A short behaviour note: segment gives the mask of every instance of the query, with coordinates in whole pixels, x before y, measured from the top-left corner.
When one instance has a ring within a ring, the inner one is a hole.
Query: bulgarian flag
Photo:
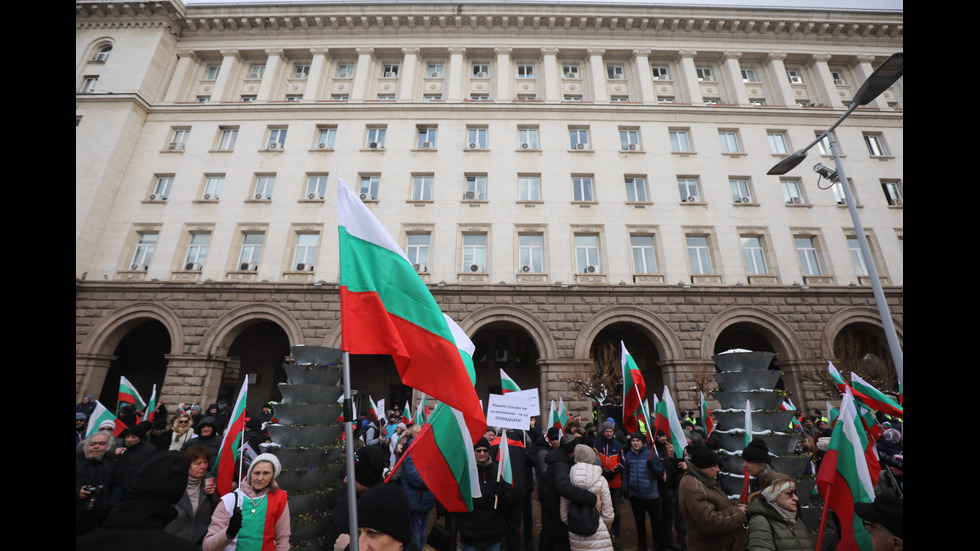
[[[827,414],[831,427],[833,427],[839,417],[839,410],[832,407],[830,403],[825,401],[825,405],[827,412]]]
[[[705,431],[705,439],[707,440],[713,430],[714,426],[710,416],[710,411],[702,391],[700,393],[700,412],[701,422]]]
[[[817,477],[817,486],[825,501],[824,510],[819,533],[823,533],[828,508],[835,512],[841,524],[841,540],[837,548],[841,551],[872,551],[872,542],[860,518],[854,514],[854,503],[872,503],[875,496],[874,489],[880,470],[873,444],[867,437],[860,423],[856,422],[857,412],[854,396],[846,390],[842,401],[838,421],[835,425],[828,449],[822,461]]]
[[[565,427],[570,419],[566,408],[561,397],[560,396],[558,408],[555,415],[555,425],[563,432],[564,425]]]
[[[505,395],[511,392],[517,392],[521,391],[520,387],[505,373],[503,369],[500,369],[502,392]]]
[[[133,384],[124,376],[121,375],[117,401],[120,403],[125,402],[133,404],[137,412],[141,411],[146,408],[146,404],[143,400]]]
[[[831,376],[839,390],[842,394],[845,393],[845,389],[849,386],[840,373],[832,363],[833,362],[828,362],[828,369]]]
[[[547,436],[547,429],[553,426],[558,428],[559,432],[559,440],[563,433],[563,426],[558,423],[555,409],[555,405],[554,400],[551,400],[550,405],[548,417],[548,424],[545,428],[545,436]]]
[[[339,227],[341,324],[342,328],[342,349],[353,354],[391,355],[403,384],[431,396],[461,413],[472,436],[485,430],[485,418],[471,378],[474,373],[471,360],[466,364],[445,316],[410,261],[389,233],[346,183],[338,178],[337,197]]]
[[[882,412],[888,415],[900,418],[904,418],[904,413],[903,406],[868,383],[855,373],[851,371],[851,387],[855,398],[871,409]]]
[[[795,414],[791,420],[789,427],[791,429],[795,429],[802,430],[802,425],[799,418]],[[783,401],[780,407],[781,411],[796,411],[796,408],[789,402]]]
[[[151,396],[148,403],[146,407],[146,420],[152,422],[155,418],[157,404],[157,400],[156,385],[154,384],[152,388]]]
[[[751,405],[749,400],[747,399],[745,404],[744,425],[744,445],[743,449],[749,445],[752,439],[752,424]],[[744,481],[742,493],[739,500],[740,503],[747,504],[750,491],[749,489],[750,483],[750,476],[747,467],[743,461],[743,479]]]
[[[225,431],[218,453],[211,470],[216,476],[216,484],[219,495],[223,495],[232,491],[236,480],[236,467],[240,464],[244,430],[247,398],[247,388],[248,382],[247,377],[243,382],[240,392],[231,411],[228,426]]]
[[[623,424],[629,434],[638,430],[637,415],[643,416],[642,401],[646,394],[646,388],[644,379],[637,365],[632,357],[628,352],[622,340],[621,343],[621,363],[623,383]]]
[[[674,454],[676,458],[683,459],[683,452],[687,445],[687,441],[680,424],[669,390],[665,385],[662,398],[656,405],[656,414],[654,425],[657,430],[664,432],[674,449]]]
[[[95,408],[92,414],[89,418],[88,424],[86,430],[86,437],[90,437],[98,431],[101,424],[106,421],[111,421],[114,423],[113,436],[117,437],[126,429],[126,425],[120,420],[110,411],[106,408],[96,399]]]
[[[511,485],[513,485],[513,475],[512,466],[509,449],[508,439],[506,435],[506,431],[504,431],[503,437],[499,438],[498,459],[499,464],[497,480],[502,480]]]
[[[406,401],[404,408],[401,414],[401,421],[407,426],[413,422],[410,407],[409,401]]]
[[[381,417],[379,416],[378,407],[370,394],[369,397],[370,408],[369,412],[375,421],[380,420]]]

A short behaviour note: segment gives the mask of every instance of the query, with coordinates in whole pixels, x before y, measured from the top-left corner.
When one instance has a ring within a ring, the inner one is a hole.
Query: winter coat
[[[506,533],[506,523],[503,511],[509,509],[511,502],[511,494],[508,483],[502,481],[498,483],[496,479],[498,468],[498,464],[489,459],[484,466],[477,464],[477,475],[480,485],[481,497],[473,499],[473,511],[459,514],[458,521],[460,540],[463,544],[478,547],[491,545],[502,542]],[[499,491],[499,498],[495,498]]]
[[[689,462],[687,469],[679,484],[678,505],[688,531],[686,539],[688,551],[741,551],[745,550],[747,535],[743,526],[747,521],[747,516],[738,506],[731,502],[716,480],[712,479]]]
[[[643,500],[654,500],[660,498],[659,486],[658,482],[663,478],[664,472],[663,463],[656,453],[651,454],[649,449],[644,447],[638,453],[631,448],[624,455],[623,490],[632,497]],[[648,461],[652,463],[652,471],[647,465]]]
[[[778,511],[760,496],[756,496],[750,503],[748,507],[748,551],[811,551],[814,547],[814,543],[811,539],[809,532],[798,511],[795,524],[791,524],[785,521]]]
[[[157,448],[144,440],[131,447],[127,447],[125,452],[117,456],[118,470],[116,474],[119,486],[124,488],[132,476],[147,459],[158,452]]]
[[[593,446],[600,460],[602,468],[607,471],[612,471],[613,476],[607,477],[609,488],[619,488],[622,486],[623,458],[623,446],[615,437],[607,440],[603,434],[599,434],[595,439]]]
[[[602,510],[600,514],[602,519],[595,534],[587,536],[569,533],[569,543],[572,551],[612,551],[613,547],[608,525],[614,520],[615,514],[607,481],[602,475],[603,469],[598,466],[585,463],[576,463],[570,470],[569,474],[571,483],[575,486],[589,491],[597,495],[602,503]],[[560,513],[562,521],[567,524],[568,520],[568,514],[571,503],[569,499],[562,497],[560,505]]]
[[[237,547],[237,537],[234,541],[228,539],[226,533],[231,515],[230,509],[239,498],[237,493],[242,492],[251,498],[258,499],[271,492],[277,492],[282,494],[282,498],[285,502],[282,510],[275,519],[273,525],[275,551],[287,551],[290,547],[289,539],[291,534],[290,516],[288,504],[288,497],[283,490],[279,489],[275,481],[271,482],[268,488],[258,493],[253,490],[247,481],[242,481],[240,488],[222,497],[221,501],[215,509],[203,543],[203,550],[208,551],[235,551]],[[243,519],[247,513],[244,509],[250,505],[249,499],[244,499],[243,512]],[[267,514],[274,515],[271,505]]]
[[[197,507],[196,512],[192,510],[191,498],[186,490],[176,505],[178,515],[176,519],[165,527],[166,532],[173,534],[194,544],[196,549],[200,550],[215,509],[219,501],[217,496],[206,494],[204,490],[206,481],[215,477],[207,472],[204,477],[198,481]]]
[[[431,511],[435,504],[435,498],[433,494],[426,486],[414,464],[413,456],[408,455],[404,460],[401,466],[401,483],[402,489],[408,498],[410,512],[421,513]]]
[[[562,497],[594,507],[599,496],[589,491],[575,486],[570,479],[570,470],[574,461],[561,449],[553,449],[549,448],[538,451],[538,495],[541,506],[541,551],[549,551],[553,548],[567,548],[564,544],[569,535],[567,527],[562,521],[560,513],[560,501]]]
[[[118,485],[115,475],[117,465],[111,450],[107,452],[103,461],[87,460],[84,455],[84,450],[80,449],[76,452],[76,484],[75,488],[76,536],[94,530],[103,523],[115,503],[122,497],[122,487]],[[96,486],[101,488],[95,495],[83,500],[77,499],[83,486]],[[89,511],[87,506],[91,502],[92,506]]]
[[[132,551],[136,549],[143,551],[191,551],[195,548],[190,542],[164,532],[163,528],[176,517],[176,512],[172,505],[152,501],[134,500],[125,500],[114,507],[102,528],[76,539],[75,551]]]
[[[179,427],[177,423],[177,419],[175,419],[172,429],[172,439],[168,450],[178,451],[182,451],[183,445],[192,439],[196,436],[194,429],[189,426],[185,432],[181,433],[178,431]]]

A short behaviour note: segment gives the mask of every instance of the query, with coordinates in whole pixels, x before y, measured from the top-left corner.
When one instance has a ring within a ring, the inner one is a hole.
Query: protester
[[[355,478],[354,482],[356,495],[361,495],[372,487],[381,483],[383,479],[384,459],[383,451],[376,447],[362,447],[355,451]],[[333,516],[328,525],[324,538],[325,544],[323,548],[327,551],[333,550],[342,551],[348,547],[350,541],[349,510],[347,495],[347,487],[344,486],[333,512]],[[345,478],[344,483],[348,485],[349,481]]]
[[[142,422],[134,427],[128,428],[122,434],[126,447],[115,450],[118,456],[118,470],[117,474],[119,486],[124,487],[139,468],[149,457],[157,453],[157,448],[144,441],[151,426],[151,422]]]
[[[667,548],[672,550],[679,551],[683,548],[683,544],[686,540],[686,528],[679,510],[678,499],[678,487],[687,465],[686,461],[675,457],[673,445],[669,442],[664,434],[660,432],[655,441],[656,450],[664,463],[665,471],[665,477],[660,481],[662,530],[667,543]],[[673,536],[675,529],[677,536],[676,543]]]
[[[358,541],[359,551],[422,551],[415,547],[409,527],[409,517],[408,512],[409,500],[398,485],[381,483],[364,492],[357,502],[358,524]]]
[[[747,521],[745,505],[732,503],[717,481],[719,459],[717,453],[705,446],[691,445],[688,449],[690,456],[687,469],[679,484],[679,507],[687,528],[686,545],[688,551],[741,551],[745,549],[747,536],[743,526]]]
[[[219,501],[214,475],[206,470],[210,459],[210,450],[201,446],[191,446],[183,455],[189,460],[186,488],[176,505],[177,518],[165,527],[165,531],[191,542],[197,550],[201,549],[204,537],[207,533],[212,515]]]
[[[538,493],[542,511],[541,528],[538,547],[539,551],[564,551],[569,549],[568,528],[561,519],[560,510],[560,498],[564,498],[596,508],[597,511],[602,512],[602,503],[597,495],[589,491],[575,486],[568,477],[573,463],[572,456],[579,439],[571,435],[564,435],[556,449],[552,449],[543,456],[539,455]],[[549,438],[553,430],[549,429]],[[553,435],[557,436],[557,428]]]
[[[88,422],[86,414],[81,412],[76,412],[76,447],[86,437],[87,427]]]
[[[83,397],[80,403],[76,404],[76,413],[81,413],[85,414],[86,418],[92,417],[91,416],[95,410],[96,404],[93,399],[92,395],[86,393]]]
[[[646,516],[650,520],[653,548],[659,550],[667,549],[667,542],[664,535],[661,514],[662,503],[658,483],[663,477],[665,472],[663,463],[656,453],[646,448],[643,435],[637,431],[630,435],[630,449],[624,453],[623,491],[627,495],[631,505],[637,536],[638,551],[647,551],[646,524]]]
[[[110,450],[114,440],[111,433],[100,431],[76,445],[76,485],[75,489],[76,501],[76,537],[80,535],[94,530],[102,524],[112,507],[122,494],[115,477],[116,464],[113,460],[115,456]]]
[[[601,520],[598,524],[597,530],[592,535],[583,535],[575,533],[574,527],[570,526],[569,537],[570,550],[575,551],[613,551],[613,542],[608,527],[615,519],[613,504],[607,481],[603,474],[603,468],[595,464],[596,458],[595,451],[590,447],[580,444],[575,446],[573,454],[575,463],[570,469],[569,473],[570,481],[575,487],[586,490],[598,496],[601,505],[600,516]],[[562,497],[560,503],[560,517],[565,524],[569,524],[569,511],[572,503],[570,499]]]
[[[903,532],[903,518],[904,502],[902,498],[887,494],[881,494],[876,497],[873,503],[855,503],[854,508],[855,514],[862,519],[872,541],[873,551],[903,551],[904,547]]]
[[[473,446],[476,458],[477,477],[479,481],[481,496],[473,499],[473,511],[457,514],[459,533],[462,551],[500,551],[506,533],[506,522],[503,512],[509,508],[512,500],[508,485],[502,481],[497,481],[498,466],[490,456],[490,443],[486,438],[482,438]]]
[[[174,421],[172,427],[172,436],[169,450],[181,451],[185,443],[194,438],[196,435],[192,426],[193,420],[190,414],[179,414]]]
[[[533,445],[526,444],[522,432],[513,429],[504,431],[508,442],[509,455],[512,469],[511,500],[510,507],[504,511],[507,527],[506,548],[519,551],[521,543],[521,528],[525,508],[530,492],[529,487],[532,482],[528,475],[528,466],[533,456]],[[503,436],[498,436],[491,440],[491,457],[499,463],[500,443]],[[531,446],[530,451],[527,446]]]
[[[403,461],[401,467],[401,487],[408,499],[412,542],[416,549],[421,550],[425,547],[427,523],[431,512],[435,506],[436,502],[434,495],[427,487],[415,466],[413,457],[409,454]]]
[[[614,518],[611,528],[611,534],[614,549],[622,549],[619,540],[621,533],[621,518],[620,511],[622,496],[623,448],[619,441],[614,438],[616,426],[608,420],[601,425],[602,432],[595,437],[594,446],[601,464],[603,477],[607,480],[614,512]]]
[[[213,417],[203,417],[195,430],[197,436],[185,441],[180,451],[185,452],[190,446],[203,446],[207,448],[211,451],[211,462],[208,469],[212,469],[214,461],[217,457],[220,449],[222,439],[221,435],[218,431],[216,422]]]
[[[743,469],[747,472],[750,477],[756,477],[750,480],[749,487],[749,492],[755,492],[761,489],[759,481],[759,477],[763,474],[773,470],[772,465],[772,457],[769,453],[767,445],[763,439],[757,437],[752,439],[748,445],[742,450]]]
[[[147,443],[151,445],[156,451],[165,451],[169,449],[172,442],[172,430],[170,429],[166,420],[166,415],[157,414],[152,422],[152,426],[146,438]]]
[[[274,454],[262,453],[254,459],[238,489],[224,495],[215,510],[203,544],[203,551],[256,551],[273,548],[277,551],[289,550],[290,526],[290,516],[286,492],[278,488],[275,480],[281,472],[280,462]]]
[[[814,547],[809,532],[800,515],[798,508],[798,498],[795,492],[796,478],[773,471],[767,471],[759,476],[760,491],[751,494],[747,514],[749,518],[747,551],[811,551]]]

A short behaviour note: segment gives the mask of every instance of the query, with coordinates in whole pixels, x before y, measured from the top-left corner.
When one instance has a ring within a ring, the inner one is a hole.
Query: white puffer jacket
[[[610,493],[606,479],[602,477],[602,467],[586,463],[577,463],[570,468],[570,480],[575,486],[589,490],[597,495],[602,504],[601,516],[602,520],[595,534],[589,536],[585,536],[569,533],[570,546],[572,551],[613,551],[613,546],[608,526],[614,520],[614,512]],[[560,504],[561,520],[567,524],[570,501],[563,497]]]

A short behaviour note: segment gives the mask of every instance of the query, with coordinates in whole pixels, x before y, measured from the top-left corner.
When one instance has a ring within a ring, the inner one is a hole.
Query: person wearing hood
[[[275,480],[281,472],[281,466],[277,456],[264,452],[254,459],[238,489],[224,495],[215,510],[203,544],[203,551],[257,551],[269,549],[284,551],[290,548],[289,540],[291,533],[288,497],[285,491],[280,489]]]
[[[593,449],[585,445],[580,444],[575,446],[573,454],[575,463],[570,469],[569,474],[571,483],[575,486],[593,493],[597,496],[602,505],[600,513],[601,520],[595,533],[591,535],[581,535],[573,532],[569,532],[569,542],[571,551],[613,551],[613,543],[608,527],[613,521],[615,516],[610,492],[606,478],[603,474],[603,468],[596,464],[596,455]],[[571,500],[562,496],[560,503],[560,515],[563,522],[568,525]]]
[[[172,432],[166,420],[166,416],[158,413],[152,422],[152,426],[147,436],[146,441],[154,447],[158,451],[165,451],[169,449],[172,441]]]
[[[814,544],[798,510],[798,498],[795,492],[796,484],[795,478],[771,470],[760,475],[759,482],[762,489],[750,495],[747,513],[749,518],[747,551],[809,551],[814,548]]]
[[[83,440],[87,437],[86,436],[88,421],[87,415],[81,412],[76,412],[76,446]]]
[[[175,451],[181,451],[185,443],[194,438],[196,435],[192,427],[193,419],[190,414],[184,413],[175,418],[172,426],[171,441],[169,449]]]
[[[125,486],[143,463],[158,451],[154,446],[146,441],[147,434],[152,426],[151,422],[144,421],[122,433],[125,443],[125,447],[116,450],[119,465],[117,474],[120,486]]]
[[[183,452],[192,446],[202,446],[208,448],[211,452],[211,460],[209,464],[209,471],[219,452],[222,438],[220,432],[218,431],[216,422],[213,417],[204,417],[196,428],[197,436],[186,441],[182,446],[180,451]]]

